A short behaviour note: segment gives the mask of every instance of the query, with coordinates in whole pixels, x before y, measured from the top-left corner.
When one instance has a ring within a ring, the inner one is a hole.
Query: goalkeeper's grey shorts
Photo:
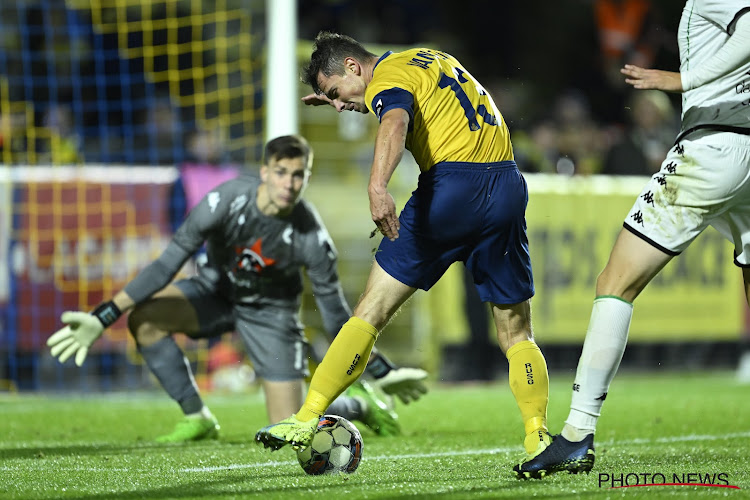
[[[263,305],[235,305],[218,294],[208,281],[196,276],[187,279],[179,280],[174,283],[183,293],[196,311],[200,326],[200,331],[190,336],[194,338],[206,338],[218,336],[226,332],[237,331],[243,341],[248,356],[258,377],[272,381],[284,381],[297,380],[308,376],[308,343],[304,336],[304,328],[299,319],[298,311],[293,309]]]

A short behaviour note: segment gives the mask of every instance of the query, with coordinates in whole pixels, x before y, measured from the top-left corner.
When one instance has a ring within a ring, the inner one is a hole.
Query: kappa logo
[[[211,214],[212,213],[214,213],[220,201],[220,195],[218,192],[215,191],[211,192],[207,195],[207,202],[209,206]]]
[[[238,211],[246,204],[248,199],[246,195],[243,194],[235,198],[230,205],[229,214],[231,215]]]
[[[381,117],[381,113],[383,108],[383,104],[382,99],[378,99],[378,100],[375,106],[375,111],[376,115],[378,118],[379,120]]]
[[[634,221],[642,226],[644,226],[644,220],[642,212],[639,210],[637,211],[631,215],[631,217]]]
[[[641,198],[647,203],[651,205],[653,208],[654,204],[654,196],[651,191],[649,191],[644,194],[643,194]]]

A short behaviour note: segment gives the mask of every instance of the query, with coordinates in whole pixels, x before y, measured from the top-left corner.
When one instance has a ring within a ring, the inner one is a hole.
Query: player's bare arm
[[[394,241],[398,236],[399,223],[394,200],[386,186],[404,154],[406,135],[408,130],[409,116],[405,109],[397,108],[384,113],[376,137],[374,157],[368,189],[372,219],[384,236]]]
[[[636,89],[653,89],[671,92],[681,92],[683,91],[680,73],[653,69],[647,69],[632,65],[626,65],[619,71],[628,77],[624,80]]]
[[[325,94],[320,94],[312,93],[301,98],[302,102],[307,105],[317,106],[326,105],[336,106]]]
[[[338,99],[331,99],[324,94],[317,94],[313,93],[303,97],[302,100],[306,105],[318,106],[325,105],[330,105],[340,113],[344,111],[359,111],[365,113],[370,112],[365,108],[358,108],[351,104]]]
[[[62,363],[75,354],[75,363],[81,367],[87,356],[89,348],[103,334],[104,330],[113,324],[125,312],[132,308],[137,303],[146,299],[169,284],[181,267],[198,248],[204,239],[198,229],[186,228],[187,220],[178,230],[178,235],[182,235],[186,249],[173,239],[163,253],[132,280],[112,300],[102,303],[89,313],[80,311],[65,311],[60,319],[66,326],[54,333],[47,341],[51,354]],[[197,209],[190,213],[189,220],[194,217],[207,219],[210,227],[211,218],[199,215],[201,210]],[[190,242],[191,231],[196,233]]]

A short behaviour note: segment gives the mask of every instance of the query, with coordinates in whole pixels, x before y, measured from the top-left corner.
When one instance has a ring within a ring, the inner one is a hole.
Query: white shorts
[[[735,264],[742,267],[750,267],[750,136],[733,133],[705,131],[693,134],[680,142],[670,150],[659,171],[647,183],[624,222],[624,227],[659,249],[671,255],[679,255],[710,224],[735,245]]]

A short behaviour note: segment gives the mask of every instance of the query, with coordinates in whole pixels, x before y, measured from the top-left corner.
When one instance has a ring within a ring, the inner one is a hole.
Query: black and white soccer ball
[[[304,471],[310,475],[333,474],[341,472],[346,473],[353,473],[357,468],[361,460],[363,443],[360,432],[351,422],[342,417],[334,415],[324,415],[320,417],[317,429],[310,446],[301,451],[297,451],[297,458]]]

